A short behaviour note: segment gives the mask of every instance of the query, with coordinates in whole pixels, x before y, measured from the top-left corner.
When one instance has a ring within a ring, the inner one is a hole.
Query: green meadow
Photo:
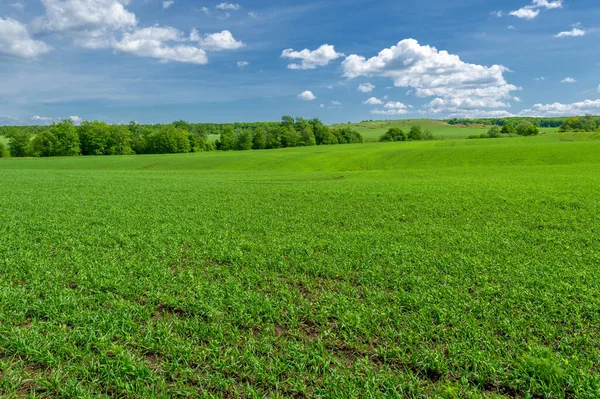
[[[571,133],[497,139],[461,140],[479,128],[450,127],[440,121],[425,128],[446,140],[420,142],[374,143],[251,151],[165,155],[0,159],[0,398],[600,398],[600,134]],[[353,126],[373,141],[386,129],[373,122]]]

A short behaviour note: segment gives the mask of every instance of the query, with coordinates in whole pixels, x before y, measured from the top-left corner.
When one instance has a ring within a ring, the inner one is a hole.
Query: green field
[[[417,125],[421,126],[423,130],[430,130],[434,135],[443,137],[445,139],[458,139],[465,138],[471,135],[479,135],[488,131],[489,127],[476,126],[474,127],[453,126],[439,120],[421,119],[415,119],[411,120],[407,119],[405,120],[395,120],[367,121],[359,123],[335,125],[337,127],[349,126],[363,135],[365,141],[376,141],[391,127],[399,127],[408,132],[413,125]]]
[[[348,126],[362,134],[366,142],[372,142],[377,141],[390,127],[398,127],[408,132],[412,126],[417,125],[421,126],[423,130],[429,130],[436,136],[446,139],[463,139],[469,136],[485,134],[491,126],[470,126],[450,125],[442,120],[420,119],[406,119],[404,120],[394,120],[366,121],[358,123],[354,123],[335,125],[333,127],[341,127]],[[557,133],[558,128],[543,128],[542,133]]]
[[[550,134],[537,137],[455,141],[462,133],[442,141],[356,144],[242,152],[139,156],[0,159],[0,397],[126,398],[600,398],[600,138],[598,134]]]

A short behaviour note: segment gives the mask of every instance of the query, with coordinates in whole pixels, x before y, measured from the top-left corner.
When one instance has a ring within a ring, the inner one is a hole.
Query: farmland
[[[483,140],[460,140],[483,128],[457,128],[436,121],[425,127],[446,140],[420,142],[374,143],[237,152],[212,152],[195,154],[1,159],[0,234],[0,397],[255,398],[270,397],[363,398],[421,397],[464,398],[600,398],[600,160],[600,138],[597,133],[570,133]],[[372,141],[385,131],[375,122],[351,126]]]

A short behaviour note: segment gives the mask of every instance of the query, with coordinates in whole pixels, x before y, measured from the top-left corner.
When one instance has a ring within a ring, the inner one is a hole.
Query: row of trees
[[[160,125],[156,127],[141,126],[134,122],[127,125],[110,125],[106,123],[97,121],[91,122],[85,121],[76,127],[70,119],[59,123],[55,123],[46,129],[34,135],[27,129],[11,129],[6,135],[9,139],[10,154],[14,157],[42,157],[88,155],[116,155],[178,153],[205,151],[213,148],[207,137],[192,132],[186,128],[186,122],[178,122],[168,125]]]
[[[420,125],[413,125],[410,130],[408,134],[404,132],[401,128],[397,127],[392,127],[383,135],[379,139],[380,142],[387,142],[408,141],[431,140],[437,139],[431,132],[427,130],[423,131]]]
[[[587,115],[583,117],[570,117],[565,120],[560,126],[559,131],[564,132],[587,132],[600,131],[600,118]]]
[[[524,122],[530,123],[539,128],[549,128],[564,127],[572,130],[563,130],[566,131],[596,131],[600,126],[600,116],[587,115],[583,117],[550,117],[546,118],[536,117],[519,117],[497,118],[486,118],[464,119],[455,118],[446,120],[447,123],[453,125],[493,125],[502,127],[507,124],[511,125],[515,128]],[[573,128],[572,126],[578,126]]]
[[[231,126],[226,126],[216,144],[217,149],[225,151],[232,150],[251,150],[283,148],[305,146],[341,144],[362,143],[364,138],[359,133],[348,128],[333,129],[326,126],[318,119],[293,118],[286,115],[279,124],[257,124],[245,129],[234,130]]]
[[[530,122],[524,121],[515,127],[511,124],[506,124],[501,127],[495,125],[490,128],[487,132],[480,135],[474,135],[467,137],[470,139],[493,138],[498,138],[515,135],[526,136],[532,136],[540,134],[540,129],[536,126]]]
[[[14,157],[40,157],[90,155],[120,155],[143,154],[186,153],[216,150],[233,150],[264,149],[316,145],[348,143],[359,143],[363,141],[361,134],[348,129],[330,129],[317,119],[308,120],[286,116],[280,123],[259,123],[218,125],[214,124],[191,124],[185,121],[179,121],[166,125],[140,125],[134,122],[127,125],[112,125],[96,121],[84,121],[78,127],[69,119],[42,129],[29,127],[3,127],[1,132],[9,139],[10,154]],[[219,131],[220,138],[215,144],[208,139],[208,131],[213,133]],[[0,146],[0,156],[5,155],[5,150]]]

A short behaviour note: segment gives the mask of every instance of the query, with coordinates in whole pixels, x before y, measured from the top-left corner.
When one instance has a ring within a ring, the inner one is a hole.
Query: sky
[[[193,122],[277,121],[284,115],[319,119],[331,123],[379,119],[577,115],[600,114],[600,4],[597,0],[345,0],[270,1],[246,0],[231,2],[189,0],[0,0],[0,125],[47,124],[72,116],[73,120],[98,120],[114,123],[165,123],[182,119]]]

